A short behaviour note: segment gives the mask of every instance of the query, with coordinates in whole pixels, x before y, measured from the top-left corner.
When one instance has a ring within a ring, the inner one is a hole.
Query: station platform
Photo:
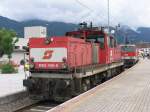
[[[146,59],[144,60],[140,60],[136,65],[117,76],[108,81],[107,81],[92,89],[68,101],[46,112],[150,112],[150,60]]]

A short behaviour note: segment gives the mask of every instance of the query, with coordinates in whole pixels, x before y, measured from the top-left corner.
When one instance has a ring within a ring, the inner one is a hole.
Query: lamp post
[[[119,27],[120,29],[120,24],[118,24],[115,28],[115,36],[117,39],[118,32]]]

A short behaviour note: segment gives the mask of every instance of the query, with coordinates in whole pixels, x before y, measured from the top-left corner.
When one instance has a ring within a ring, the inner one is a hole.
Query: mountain
[[[150,28],[148,27],[139,27],[137,30],[138,33],[139,31],[139,36],[143,41],[144,39],[146,43],[147,41],[150,42]]]
[[[76,26],[78,25],[70,23],[58,22],[52,22],[41,20],[32,20],[17,22],[19,21],[12,20],[5,17],[0,16],[0,28],[4,28],[9,29],[16,31],[18,36],[20,37],[24,37],[24,27],[33,26],[43,26],[47,27],[48,36],[52,36],[53,35],[57,36],[64,35],[65,33],[65,32],[74,30],[78,27]]]
[[[24,37],[24,27],[31,26],[43,26],[47,27],[48,31],[48,36],[53,36],[53,35],[57,36],[64,35],[65,33],[65,32],[74,30],[78,27],[77,25],[72,23],[56,22],[52,22],[41,20],[33,20],[21,21],[17,21],[1,16],[0,17],[0,28],[12,29],[12,30],[16,31],[19,37]],[[116,31],[116,34],[115,34],[118,39],[119,42],[124,42],[126,36],[131,42],[139,42],[143,41],[146,42],[150,42],[150,28],[148,27],[140,27],[135,30],[132,29],[128,26],[124,25]]]
[[[17,21],[9,19],[5,17],[0,16],[0,28],[4,28],[9,29],[16,31],[19,36],[22,36],[23,32],[23,27],[21,23]]]
[[[23,26],[43,26],[47,27],[48,36],[52,36],[53,35],[58,36],[66,34],[65,33],[65,32],[74,30],[78,27],[76,26],[78,25],[70,23],[58,22],[50,22],[42,20],[30,20],[28,21],[24,21],[22,22]]]
[[[135,42],[133,43],[138,42],[150,42],[150,27],[140,27],[135,30],[131,29],[132,28],[128,28],[126,29],[122,28],[118,31],[119,41],[124,41],[126,36],[130,42]]]
[[[136,31],[132,29],[131,28],[126,26],[122,26],[116,33],[118,40],[118,41],[123,43],[123,42],[127,41],[131,43],[133,43],[141,41],[142,38],[139,38],[139,36],[140,34]]]

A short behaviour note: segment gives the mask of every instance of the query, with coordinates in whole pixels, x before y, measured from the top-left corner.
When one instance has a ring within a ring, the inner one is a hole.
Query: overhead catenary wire
[[[94,11],[86,5],[79,1],[80,0],[74,0],[83,7],[91,11]]]
[[[101,24],[105,24],[107,27],[110,26],[110,23],[116,24],[113,22],[117,21],[116,20],[112,15],[110,20],[110,16],[110,2],[111,1],[107,0],[107,4],[106,7],[108,8],[104,8],[102,12],[101,10],[101,13],[98,13],[93,9],[83,3],[79,0],[75,0],[78,4],[87,9],[91,12],[87,13],[89,14],[88,17],[92,14],[95,13],[100,20],[97,21],[100,21]],[[117,25],[119,23],[116,22]],[[100,4],[98,3],[97,3],[95,4]],[[103,23],[104,22],[106,23]]]
[[[97,15],[97,12],[96,14],[95,10],[91,9],[91,8],[84,4],[80,1],[79,0],[75,0],[78,4],[87,9],[90,11],[88,16],[89,16],[94,13]],[[98,18],[100,18],[101,21],[101,19],[106,20],[106,17],[101,15],[102,14],[98,13]]]
[[[110,14],[112,13],[109,11],[113,11],[110,9],[112,8],[110,2],[111,4],[111,0],[106,0],[108,1],[104,0],[106,3],[105,7],[101,10],[104,10],[97,14],[100,14],[105,17],[105,21],[106,19],[108,20],[104,22],[106,22],[107,26],[107,27],[111,25],[112,27],[112,23],[114,25],[118,24],[117,20],[116,22],[117,18]],[[96,4],[98,4],[100,3],[95,0]],[[100,1],[103,3],[105,2]],[[111,19],[110,17],[111,15]],[[106,14],[107,14],[107,15],[106,16]]]

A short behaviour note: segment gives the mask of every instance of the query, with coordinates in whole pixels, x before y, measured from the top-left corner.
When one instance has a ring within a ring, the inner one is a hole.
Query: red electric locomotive
[[[138,61],[138,51],[136,47],[136,45],[132,44],[126,44],[124,45],[120,45],[121,47],[121,52],[122,58],[124,61],[125,68],[126,67],[130,67],[137,63]]]
[[[92,26],[88,27],[85,22],[77,31],[67,32],[65,36],[56,37],[54,36],[50,38],[31,38],[29,41],[29,46],[30,68],[31,76],[24,80],[23,84],[26,86],[29,92],[34,98],[49,99],[53,99],[58,101],[62,100],[66,100],[83,92],[89,89],[118,74],[122,71],[123,65],[120,48],[117,44],[116,40],[113,36],[109,36],[106,32],[103,31],[103,28],[100,29]]]

